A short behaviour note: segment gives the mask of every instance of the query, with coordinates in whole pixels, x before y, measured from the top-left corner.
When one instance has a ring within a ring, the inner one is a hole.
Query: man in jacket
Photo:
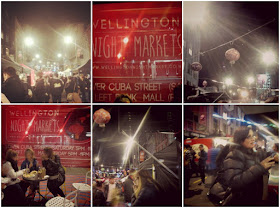
[[[52,80],[50,84],[51,88],[51,92],[53,100],[53,103],[61,103],[61,98],[64,86],[64,84],[62,80],[58,78],[58,74],[56,72],[54,75],[54,79]]]
[[[28,92],[25,90],[23,84],[16,73],[16,70],[12,67],[8,67],[3,70],[3,75],[4,81],[2,85],[2,92],[7,98],[11,103],[22,103],[26,102]]]
[[[135,173],[135,171],[136,170],[132,169],[129,171],[129,175],[128,178],[124,181],[123,186],[124,199],[126,203],[131,203],[131,199],[134,192],[133,187],[134,183],[133,185],[133,173]]]
[[[199,165],[199,169],[201,180],[201,182],[197,185],[201,185],[202,183],[205,184],[205,170],[207,158],[208,158],[207,155],[206,150],[205,152],[204,148],[202,144],[199,145],[200,152],[198,153]]]
[[[191,151],[192,147],[188,144],[186,146],[185,159],[184,157],[185,161],[184,165],[185,175],[185,197],[188,197],[189,193],[189,183],[193,172],[192,168],[192,164],[191,164],[193,160],[194,159],[192,154]]]

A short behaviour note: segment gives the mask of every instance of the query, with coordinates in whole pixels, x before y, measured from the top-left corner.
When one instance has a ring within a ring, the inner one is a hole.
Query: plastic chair
[[[70,193],[64,198],[59,196],[60,197],[55,197],[49,200],[45,205],[47,207],[72,207],[77,206],[77,195],[78,191],[77,190]],[[76,195],[71,199],[66,199],[72,195]]]
[[[64,187],[62,189],[65,194],[66,194],[66,187],[65,183],[66,181],[59,187]],[[44,197],[46,198],[46,196],[51,192],[49,191],[48,190],[47,185],[46,187],[46,192],[45,190],[46,193]],[[63,168],[65,172],[66,175],[66,167],[63,167]]]
[[[90,183],[91,179],[91,171],[89,171],[86,173],[85,182],[86,183],[73,183],[72,186],[78,191],[77,196],[78,199],[80,195],[80,192],[91,192],[91,187],[92,186],[88,185],[88,178],[89,180],[89,185],[91,182]]]
[[[88,185],[88,180],[89,178],[89,182],[90,184],[91,176],[91,171],[89,171],[86,173],[85,182],[86,183],[73,183],[72,186],[77,190],[80,192],[89,192],[91,191],[91,187],[92,186]]]

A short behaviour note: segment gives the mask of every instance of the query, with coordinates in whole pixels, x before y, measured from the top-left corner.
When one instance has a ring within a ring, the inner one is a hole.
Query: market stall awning
[[[21,66],[16,62],[11,59],[10,58],[9,56],[5,56],[1,58],[1,65],[2,69],[9,67],[13,67],[14,68],[18,71],[22,71],[23,67]]]

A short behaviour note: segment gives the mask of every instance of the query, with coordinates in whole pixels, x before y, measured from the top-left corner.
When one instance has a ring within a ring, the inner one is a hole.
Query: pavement
[[[212,207],[214,206],[208,199],[207,195],[206,195],[210,187],[210,185],[213,179],[213,177],[206,174],[205,183],[206,184],[198,185],[201,181],[200,177],[195,177],[195,174],[193,174],[193,176],[190,181],[189,194],[189,196],[184,198],[184,205],[187,206],[193,206],[208,207]]]

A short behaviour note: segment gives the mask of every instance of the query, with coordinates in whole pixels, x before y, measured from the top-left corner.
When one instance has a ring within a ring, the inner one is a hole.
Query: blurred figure
[[[248,127],[242,126],[235,131],[234,136],[234,145],[230,145],[228,149],[229,151],[222,164],[222,168],[223,170],[220,177],[216,179],[224,186],[231,188],[231,193],[227,201],[226,205],[233,206],[258,206],[262,205],[263,190],[264,188],[263,181],[263,177],[267,174],[269,169],[274,165],[273,157],[262,158],[258,157],[257,153],[252,150],[255,146],[255,140],[252,129]]]
[[[135,172],[134,168],[133,170],[132,168],[129,172],[129,174],[127,178],[124,182],[123,185],[123,189],[124,199],[125,203],[131,203],[132,196],[134,192],[133,185],[134,187],[133,180],[133,175]]]
[[[86,95],[89,89],[89,85],[90,85],[88,81],[85,77],[83,73],[80,73],[79,77],[78,78],[78,85],[80,90],[82,101],[83,103],[88,102],[89,102],[88,97],[87,95]]]
[[[117,188],[115,181],[114,176],[110,176],[109,179],[109,184],[105,185],[104,190],[104,194],[106,201],[107,206],[111,206],[112,203],[111,203],[114,197],[115,193],[115,192]]]
[[[37,102],[44,103],[48,103],[49,101],[48,87],[49,87],[46,81],[47,80],[43,78],[43,72],[39,72],[37,73],[38,79],[36,81],[34,92],[35,98]]]
[[[191,153],[191,149],[192,149],[190,145],[188,144],[186,145],[185,160],[184,159],[185,163],[184,165],[185,171],[185,197],[188,197],[189,193],[188,194],[189,190],[189,183],[193,172],[192,168],[192,164],[191,164],[193,160],[193,154]]]
[[[199,160],[199,169],[201,180],[201,182],[197,185],[201,185],[202,183],[205,184],[205,172],[206,162],[208,157],[206,151],[205,153],[204,147],[201,143],[199,146],[200,152],[199,152],[197,157]]]
[[[60,157],[57,155],[55,155],[52,148],[46,147],[43,151],[42,160],[43,168],[44,166],[46,170],[46,174],[50,176],[47,182],[47,186],[50,191],[55,197],[59,195],[58,194],[62,197],[66,197],[65,196],[63,192],[60,188],[60,187],[65,181],[65,172],[60,162]]]
[[[198,167],[195,161],[196,157],[196,153],[193,149],[191,145],[190,148],[190,153],[192,154],[192,158],[191,163],[192,174],[195,173],[197,178],[199,175],[198,174],[199,170],[198,172]]]
[[[96,180],[93,184],[93,206],[106,206],[106,201],[102,187],[103,182],[102,179],[96,179]]]
[[[134,177],[134,185],[135,183],[134,190],[134,194],[132,197],[132,206],[164,206],[164,196],[162,195],[163,191],[161,187],[151,176],[147,170],[141,170],[137,171]]]
[[[61,103],[61,98],[64,86],[64,85],[62,80],[58,78],[58,73],[56,73],[55,72],[54,77],[50,83],[50,90],[52,97],[53,103]]]
[[[16,71],[13,67],[10,67],[3,69],[3,77],[4,81],[2,84],[2,92],[7,98],[11,103],[21,103],[26,102],[26,101],[28,94],[28,93],[24,88],[23,84],[19,78],[19,77],[16,72]]]

